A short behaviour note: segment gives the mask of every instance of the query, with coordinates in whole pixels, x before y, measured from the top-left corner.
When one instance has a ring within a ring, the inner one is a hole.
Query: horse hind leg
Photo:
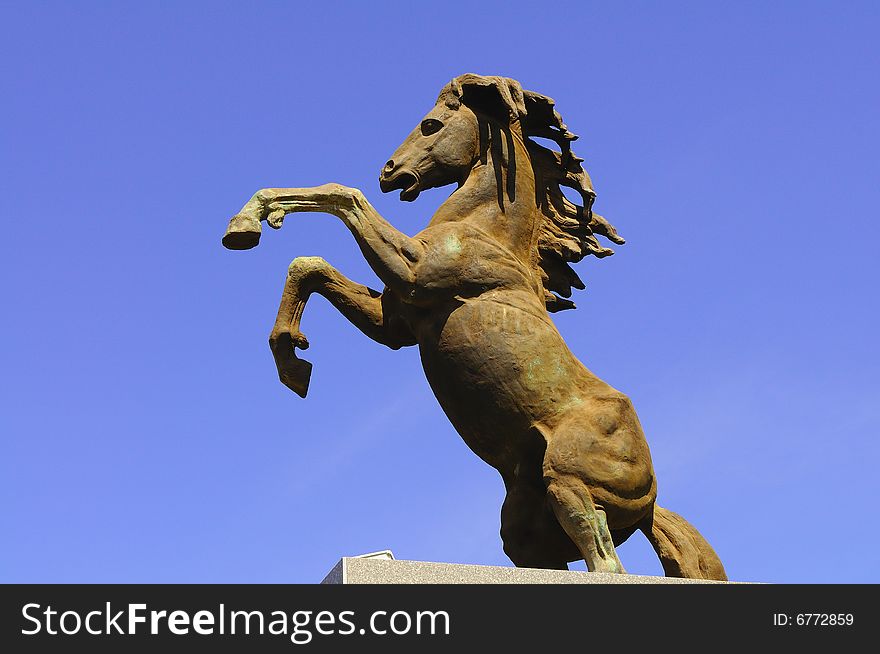
[[[501,534],[504,552],[517,567],[568,570],[569,550],[574,548],[545,503],[546,492],[539,473],[534,480],[525,481],[518,479],[507,486],[507,494],[501,510]]]
[[[579,426],[573,429],[564,427],[546,435],[547,444],[542,467],[547,500],[558,522],[580,553],[591,572],[626,573],[615,550],[614,543],[604,508],[596,505],[584,477],[582,445],[585,439],[590,440]]]
[[[558,521],[569,537],[574,542],[584,559],[588,569],[592,572],[601,572],[622,573],[626,572],[616,553],[611,533],[608,527],[605,511],[595,505],[587,486],[579,479],[571,475],[562,475],[550,479],[547,484],[547,497]]]

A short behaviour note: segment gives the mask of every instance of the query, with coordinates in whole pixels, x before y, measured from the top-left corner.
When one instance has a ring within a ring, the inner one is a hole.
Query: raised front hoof
[[[237,214],[231,219],[226,232],[222,239],[222,243],[227,249],[236,250],[241,250],[250,249],[258,245],[261,233],[260,220],[246,214]]]
[[[310,362],[300,359],[294,359],[278,368],[279,378],[282,383],[302,398],[306,397],[308,391],[312,366]]]

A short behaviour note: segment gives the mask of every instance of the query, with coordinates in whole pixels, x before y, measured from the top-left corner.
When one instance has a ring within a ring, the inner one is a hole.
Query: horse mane
[[[541,272],[547,310],[551,312],[576,308],[570,299],[573,288],[581,290],[586,287],[569,263],[576,263],[589,254],[601,258],[612,255],[614,250],[602,246],[595,236],[601,235],[618,244],[626,242],[606,219],[591,210],[596,196],[589,176],[581,165],[584,160],[572,152],[571,143],[579,137],[569,131],[550,97],[530,91],[524,91],[517,80],[502,77],[465,74],[454,79],[443,88],[438,99],[454,110],[463,104],[504,122],[513,130],[518,126],[529,155],[535,176],[536,202],[543,218],[539,226],[536,263]],[[540,145],[530,137],[551,139],[560,147],[558,152]],[[580,196],[582,204],[573,203],[563,194],[562,186],[572,189]]]

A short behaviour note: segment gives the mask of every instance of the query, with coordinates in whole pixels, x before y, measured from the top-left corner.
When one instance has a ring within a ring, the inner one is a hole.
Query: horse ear
[[[473,110],[493,118],[503,123],[512,123],[524,115],[526,110],[522,88],[515,80],[494,76],[488,77],[472,74],[465,74],[453,80],[451,86],[454,91],[458,91],[461,102]]]
[[[463,91],[462,102],[476,113],[480,113],[496,120],[502,123],[506,123],[509,119],[509,112],[502,102],[499,94],[496,88],[484,86],[464,86]]]

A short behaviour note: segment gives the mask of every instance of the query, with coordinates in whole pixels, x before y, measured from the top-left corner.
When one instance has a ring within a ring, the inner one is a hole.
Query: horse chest
[[[495,288],[510,288],[529,285],[528,271],[500,244],[464,223],[446,223],[431,227],[418,236],[425,247],[413,269],[415,280],[412,302],[423,304],[456,296],[474,297]]]
[[[444,230],[440,233],[433,235],[431,239],[426,242],[423,254],[415,267],[416,285],[421,287],[432,288],[454,288],[472,277],[468,270],[474,263],[473,247],[454,230]]]

